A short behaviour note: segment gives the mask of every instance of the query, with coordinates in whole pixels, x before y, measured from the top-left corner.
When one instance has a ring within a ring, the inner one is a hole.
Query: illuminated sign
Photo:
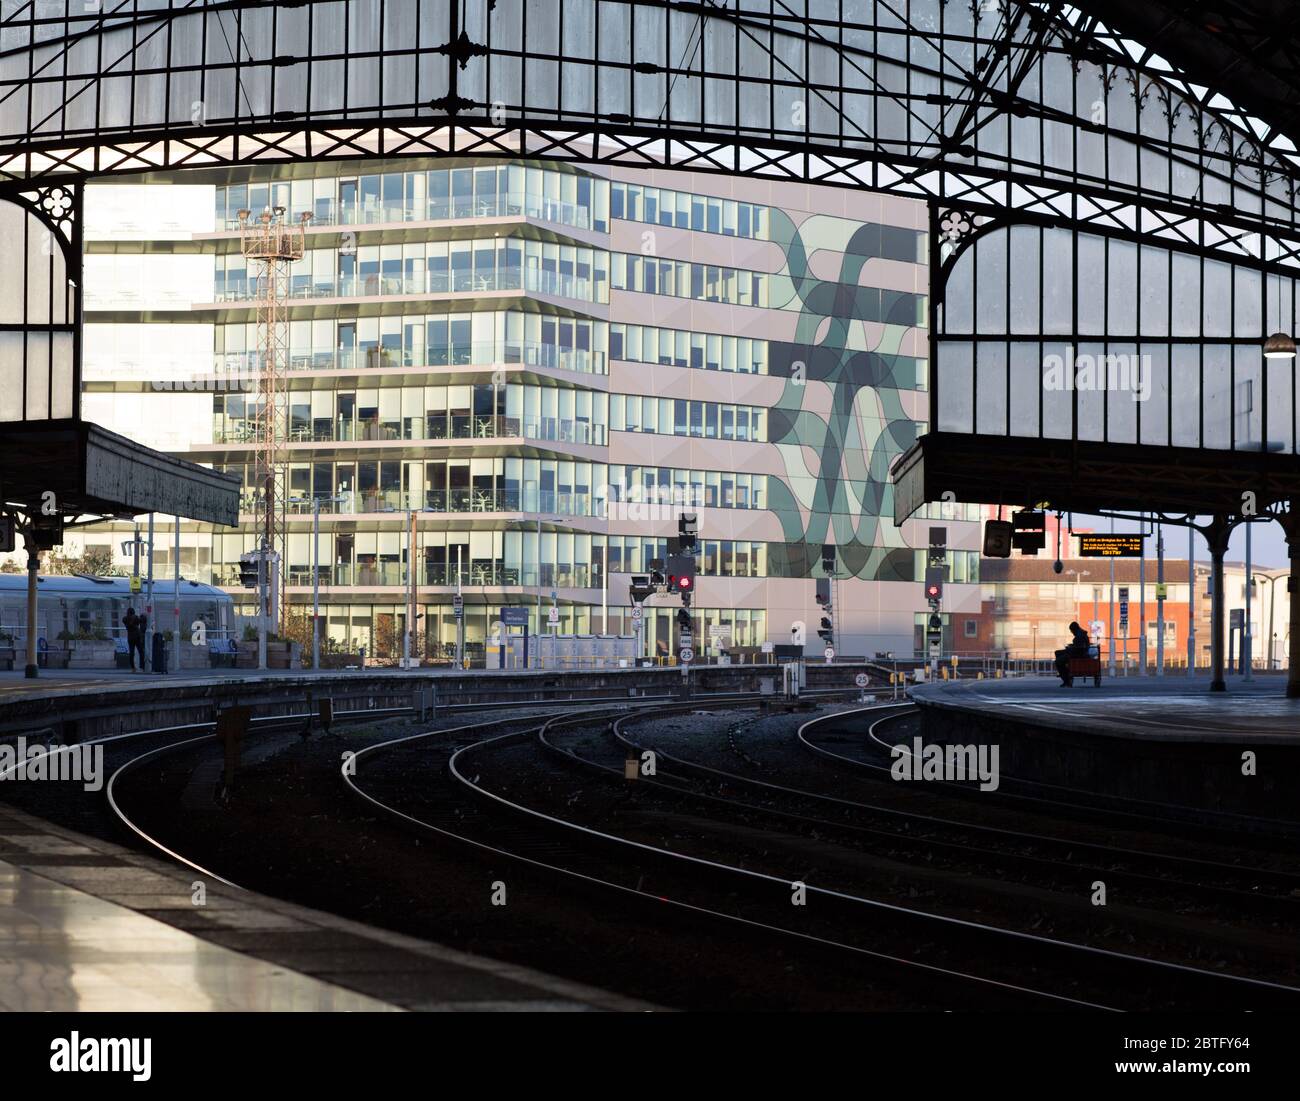
[[[1144,535],[1140,534],[1079,534],[1075,537],[1079,540],[1078,552],[1080,557],[1142,557],[1144,553]]]

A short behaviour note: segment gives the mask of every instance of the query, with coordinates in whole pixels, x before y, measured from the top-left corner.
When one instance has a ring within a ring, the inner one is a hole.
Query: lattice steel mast
[[[255,478],[261,494],[261,550],[279,552],[283,563],[283,516],[285,492],[283,448],[285,423],[284,374],[287,364],[287,315],[284,303],[289,296],[290,266],[304,256],[306,227],[312,214],[303,212],[294,225],[287,221],[285,207],[268,208],[254,218],[249,210],[238,211],[242,252],[249,264],[250,278],[254,281],[260,358],[259,401],[255,423]],[[281,569],[279,585],[268,581],[268,593],[261,614],[278,618],[283,615],[282,586],[285,572]]]

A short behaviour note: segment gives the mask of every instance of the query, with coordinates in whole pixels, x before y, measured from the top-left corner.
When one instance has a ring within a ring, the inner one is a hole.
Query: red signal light
[[[927,586],[926,591],[927,597],[934,599],[939,597],[940,593],[940,586],[933,584]]]
[[[679,590],[689,590],[692,586],[693,582],[691,577],[687,576],[683,576],[678,579],[678,586]]]

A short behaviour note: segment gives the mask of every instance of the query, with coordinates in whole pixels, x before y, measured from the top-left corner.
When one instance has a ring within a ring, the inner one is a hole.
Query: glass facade
[[[327,646],[387,661],[400,652],[408,614],[402,596],[413,581],[419,615],[415,654],[444,661],[456,636],[450,596],[457,586],[466,594],[466,656],[477,662],[499,606],[527,607],[538,631],[554,603],[563,632],[630,632],[627,577],[665,556],[683,510],[700,514],[696,631],[725,626],[732,648],[788,639],[790,609],[810,604],[824,545],[834,545],[841,583],[865,587],[845,596],[845,618],[884,605],[871,586],[919,580],[915,552],[885,518],[888,462],[916,436],[919,357],[914,315],[926,296],[872,286],[861,257],[916,258],[918,231],[746,201],[735,183],[704,179],[690,191],[532,163],[455,162],[434,168],[380,162],[352,175],[330,165],[306,180],[260,167],[206,189],[218,231],[192,238],[212,272],[213,293],[163,317],[143,309],[151,288],[117,300],[102,286],[89,317],[99,352],[90,393],[106,424],[237,475],[243,487],[240,529],[183,531],[183,572],[227,587],[250,613],[249,593],[237,587],[239,557],[256,546],[263,488],[253,466],[264,369],[249,266],[240,252],[234,211],[279,206],[314,215],[303,259],[292,266],[283,335],[285,381],[277,406],[282,447],[283,577],[289,618],[301,618],[319,585]],[[698,236],[683,257],[633,256],[610,248],[617,221],[670,226]],[[764,272],[706,260],[724,236],[766,242],[774,265]],[[645,606],[645,655],[675,655],[672,599]],[[142,231],[141,279],[167,280]],[[899,614],[895,641],[911,637],[911,610]],[[149,186],[130,224],[147,227]],[[131,243],[117,232],[108,251],[130,254]],[[154,372],[186,382],[148,385]],[[690,303],[709,304],[696,328]],[[811,255],[822,257],[817,275],[803,267]],[[707,194],[716,183],[735,197]]]
[[[609,232],[610,182],[581,173],[525,164],[495,165],[469,165],[420,171],[394,171],[331,175],[302,180],[265,179],[215,188],[215,225],[230,232],[239,228],[238,211],[247,210],[256,215],[269,208],[283,207],[295,222],[302,213],[311,213],[313,225],[361,226],[392,223],[522,217],[598,232]]]
[[[611,257],[611,285],[614,290],[631,291],[734,305],[764,307],[768,305],[768,276],[762,273],[729,267],[647,256],[618,253]]]
[[[598,445],[606,443],[608,395],[602,391],[495,382],[454,385],[359,387],[349,380],[335,388],[292,392],[285,401],[283,438],[290,443],[337,442],[358,443],[401,440],[466,440],[510,437]],[[214,443],[251,443],[263,399],[259,394],[216,394],[212,396]]]
[[[768,211],[766,206],[706,195],[632,184],[615,183],[611,188],[609,200],[611,213],[614,218],[704,232],[762,240],[768,239]]]
[[[608,330],[608,351],[611,358],[632,362],[653,363],[708,370],[760,374],[767,374],[768,349],[766,340],[748,337],[668,329],[649,326],[612,323]]]
[[[605,321],[581,317],[530,312],[478,310],[452,313],[403,313],[395,315],[293,320],[288,324],[288,369],[339,371],[374,368],[519,364],[598,374],[607,374],[609,327]],[[215,370],[256,372],[261,365],[256,322],[240,321],[217,325]]]
[[[615,431],[642,432],[670,435],[766,443],[766,410],[758,407],[725,405],[712,402],[616,394],[611,397],[611,415],[610,428]]]
[[[608,255],[604,250],[527,238],[491,236],[471,239],[436,240],[402,244],[341,246],[336,248],[311,247],[291,267],[289,296],[293,299],[442,295],[468,293],[527,292],[596,303],[608,302]],[[216,257],[215,301],[238,302],[253,300],[259,292],[242,254],[230,253]]]

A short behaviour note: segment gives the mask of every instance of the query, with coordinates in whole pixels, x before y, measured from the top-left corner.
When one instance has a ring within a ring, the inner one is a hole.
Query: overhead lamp
[[[1281,332],[1276,332],[1268,337],[1263,346],[1263,354],[1266,359],[1294,359],[1297,354],[1297,348],[1295,340],[1288,334]]]

